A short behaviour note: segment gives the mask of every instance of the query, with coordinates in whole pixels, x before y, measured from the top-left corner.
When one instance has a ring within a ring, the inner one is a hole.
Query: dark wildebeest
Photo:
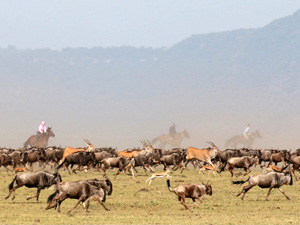
[[[198,205],[196,204],[195,200],[198,199],[202,204],[202,201],[201,196],[205,195],[203,194],[212,195],[212,188],[210,184],[196,185],[198,184],[190,184],[180,185],[174,189],[171,189],[170,185],[170,181],[171,180],[167,179],[167,185],[170,192],[174,192],[178,197],[179,202],[188,210],[189,210],[192,212],[187,205],[185,201],[185,198],[192,198],[194,205],[194,207]]]
[[[152,172],[154,172],[153,168],[151,166],[153,163],[153,157],[152,153],[148,155],[146,155],[140,154],[134,157],[133,157],[135,162],[134,163],[133,169],[137,172],[138,171],[134,168],[137,167],[143,167],[144,170],[146,175],[148,175],[147,173],[147,169]]]
[[[101,164],[103,164],[102,171],[103,169],[103,176],[106,176],[106,170],[111,167],[118,168],[119,168],[118,172],[116,173],[114,178],[122,172],[124,171],[125,173],[126,169],[130,168],[132,175],[134,178],[133,168],[135,161],[133,157],[132,159],[121,156],[119,157],[115,157],[107,158],[101,161]]]
[[[95,152],[96,168],[98,171],[100,166],[101,165],[99,165],[102,160],[106,158],[113,157],[114,155],[114,154],[109,152],[103,151],[101,152]]]
[[[281,162],[285,165],[289,158],[289,152],[286,150],[282,150],[277,153],[275,153],[270,156],[270,160],[268,166],[272,164],[274,161],[275,165],[276,167],[277,165],[277,163]]]
[[[32,147],[42,148],[46,148],[48,145],[48,141],[49,137],[55,137],[55,134],[53,132],[51,127],[48,127],[45,133],[40,133],[36,135],[33,135],[27,139],[28,140],[24,143],[24,147],[27,147],[29,145]]]
[[[40,162],[39,163],[40,166],[46,162],[46,154],[44,149],[41,149],[37,150],[31,150],[26,153],[28,153],[27,156],[27,162],[31,168],[32,170],[32,164],[36,162]]]
[[[183,164],[184,156],[178,153],[174,153],[170,155],[165,155],[161,157],[159,161],[164,165],[164,170],[166,170],[168,166],[173,165],[172,171],[173,170],[177,170],[181,165],[181,167],[185,166]]]
[[[58,206],[57,211],[60,212],[60,206],[63,201],[68,198],[74,199],[78,199],[77,203],[68,211],[68,215],[73,210],[82,202],[85,209],[86,209],[86,213],[88,212],[89,202],[90,200],[94,199],[98,201],[104,208],[105,210],[109,211],[105,206],[103,203],[103,199],[105,199],[105,192],[103,189],[88,183],[87,181],[78,181],[74,182],[65,182],[57,183],[57,188],[56,192],[49,196],[48,199],[48,203],[49,203],[46,209],[47,210],[57,206],[58,203]]]
[[[261,135],[259,131],[257,129],[256,131],[249,134],[248,139],[245,138],[244,135],[237,135],[227,140],[226,145],[225,143],[225,148],[231,147],[232,148],[237,148],[238,145],[242,145],[244,147],[251,148],[253,143],[256,138],[261,138]]]
[[[71,167],[76,164],[78,166],[76,167],[80,169],[84,166],[90,166],[95,164],[95,157],[94,152],[78,152],[67,156],[62,164],[61,164],[56,168],[59,169],[60,169],[64,164],[67,169],[70,175],[71,173],[68,167],[71,163]],[[71,170],[75,173],[76,173],[75,171],[76,169]]]
[[[189,133],[185,130],[176,134],[174,138],[170,138],[172,137],[168,134],[163,134],[157,137],[152,140],[151,144],[155,144],[158,140],[160,142],[159,144],[159,148],[163,148],[168,144],[173,147],[180,147],[181,143],[184,137],[185,138],[189,138],[191,137]]]
[[[13,159],[7,154],[6,153],[2,153],[1,155],[0,153],[0,167],[2,166],[6,168],[6,169],[8,175],[8,171],[13,171],[7,167],[9,166],[12,166],[13,168],[14,164]]]
[[[234,175],[233,170],[235,168],[242,168],[245,170],[245,174],[243,175],[246,175],[251,172],[250,167],[255,164],[258,165],[259,160],[257,157],[253,157],[246,156],[242,157],[234,157],[227,160],[227,164],[224,165],[221,169],[221,171],[224,171],[225,167],[228,166],[228,170],[230,171],[232,177]]]
[[[40,192],[41,190],[49,187],[59,181],[59,182],[63,181],[61,179],[60,173],[56,172],[53,174],[43,171],[39,171],[35,172],[29,173],[18,175],[17,174],[11,183],[10,182],[9,189],[9,193],[6,197],[5,199],[9,198],[12,192],[13,194],[12,201],[15,197],[15,190],[23,186],[24,185],[29,188],[37,188],[37,192],[35,196],[29,197],[27,197],[27,200],[36,197],[36,198],[38,202]],[[16,182],[16,186],[14,188],[13,186],[14,182]]]
[[[293,166],[292,170],[291,170],[294,175],[296,180],[297,180],[297,178],[295,174],[295,171],[298,171],[299,173],[300,169],[299,171],[300,167],[300,156],[294,155],[290,157],[289,162],[289,163],[293,165]]]
[[[240,196],[243,192],[241,199],[244,200],[244,197],[247,192],[253,187],[257,185],[261,188],[269,188],[269,190],[266,198],[267,202],[272,189],[274,188],[278,188],[281,193],[289,200],[291,199],[284,193],[284,192],[281,188],[282,185],[293,185],[293,181],[291,173],[288,171],[286,172],[270,172],[266,174],[262,174],[254,175],[250,176],[246,181],[236,181],[232,183],[237,184],[242,184],[248,181],[249,181],[249,185],[245,186],[242,190],[236,197]]]

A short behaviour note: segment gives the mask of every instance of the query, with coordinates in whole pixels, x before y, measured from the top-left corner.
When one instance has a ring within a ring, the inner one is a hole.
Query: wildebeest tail
[[[249,181],[250,177],[246,180],[244,181],[232,181],[233,184],[237,184],[241,185],[248,181]]]
[[[17,177],[17,174],[15,177],[9,185],[9,189],[10,191],[13,187],[13,185]]]
[[[113,188],[112,182],[111,182],[109,178],[106,178],[106,183],[109,187],[109,190],[107,194],[110,195],[112,194]]]
[[[225,164],[220,168],[220,173],[225,170],[226,165],[227,167],[227,162],[223,163]]]
[[[54,197],[58,192],[57,189],[55,192],[48,197],[47,202],[47,203],[51,203]]]
[[[167,183],[168,189],[170,192],[174,192],[173,188],[172,190],[170,186],[170,181],[171,180],[167,179]]]

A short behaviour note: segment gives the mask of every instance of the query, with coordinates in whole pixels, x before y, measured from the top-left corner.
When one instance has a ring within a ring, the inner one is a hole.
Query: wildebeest
[[[266,198],[267,202],[272,189],[274,188],[278,188],[281,193],[289,200],[291,199],[284,193],[284,192],[281,188],[282,185],[293,185],[293,181],[291,173],[288,171],[286,172],[270,172],[266,174],[262,174],[254,175],[250,176],[246,181],[236,181],[232,183],[237,184],[242,184],[248,181],[249,181],[249,185],[245,186],[242,190],[236,197],[240,196],[243,192],[241,199],[244,200],[244,197],[247,192],[253,187],[257,185],[261,188],[269,188],[269,190]]]
[[[272,154],[270,157],[269,163],[268,166],[272,164],[274,161],[275,165],[276,167],[277,165],[277,163],[281,162],[285,164],[286,164],[287,160],[288,162],[289,156],[289,152],[286,150],[282,150],[277,153]]]
[[[116,173],[114,178],[122,172],[127,170],[126,169],[130,168],[132,175],[134,178],[133,167],[135,162],[134,158],[130,159],[131,158],[121,157],[110,157],[112,158],[107,158],[101,161],[101,164],[103,164],[102,171],[103,169],[103,176],[106,176],[106,170],[111,167],[118,168],[119,168],[118,172]]]
[[[41,149],[37,150],[38,149],[33,149],[29,151],[28,150],[27,158],[27,162],[31,168],[32,170],[32,164],[36,162],[39,162],[40,166],[46,162],[46,155],[45,150]]]
[[[9,194],[4,198],[6,199],[10,197],[11,193],[13,193],[12,201],[15,197],[15,190],[23,186],[24,185],[29,188],[37,188],[37,192],[35,196],[29,197],[27,197],[27,200],[36,197],[36,198],[38,202],[40,192],[41,190],[49,187],[58,182],[62,181],[60,174],[57,171],[53,174],[43,171],[39,171],[35,172],[29,173],[18,175],[17,174],[11,183],[10,182],[9,189]],[[16,186],[14,187],[13,188],[14,182],[16,182]]]
[[[56,168],[59,169],[60,169],[64,164],[67,169],[69,173],[70,175],[71,173],[68,167],[71,163],[71,166],[76,165],[79,169],[83,166],[88,166],[95,165],[95,157],[94,152],[78,152],[67,156],[62,164],[61,164]],[[75,171],[76,169],[71,170],[75,173],[76,173]]]
[[[183,164],[184,156],[178,153],[174,153],[170,155],[165,155],[160,158],[159,162],[163,164],[164,166],[164,170],[166,170],[168,165],[173,165],[173,170],[179,169],[177,168],[180,166],[184,167],[183,166]]]
[[[242,157],[234,157],[227,160],[227,164],[224,165],[221,169],[221,171],[225,171],[224,170],[227,165],[229,171],[230,171],[232,177],[234,174],[233,169],[236,168],[242,168],[245,170],[245,174],[243,175],[246,175],[251,172],[250,167],[255,164],[258,165],[259,160],[257,157],[253,157],[246,156]]]
[[[299,173],[300,163],[300,156],[294,155],[290,157],[289,161],[290,165],[291,163],[293,167],[292,170],[291,170],[294,175],[296,180],[297,180],[297,178],[295,174],[295,171],[298,171]]]
[[[86,149],[81,148],[77,148],[67,147],[64,149],[63,156],[60,161],[59,163],[59,167],[62,163],[63,164],[64,161],[67,156],[77,152],[81,152],[79,151],[86,152],[95,151],[95,148],[93,144],[91,144],[91,143],[88,139],[84,139],[85,143],[86,141],[87,147]]]
[[[0,167],[2,166],[6,168],[7,173],[8,175],[8,171],[13,171],[7,167],[9,166],[13,166],[13,160],[8,154],[4,153],[3,153],[1,154],[0,155]]]
[[[46,148],[48,144],[48,141],[49,137],[55,137],[55,136],[54,132],[53,132],[51,127],[48,127],[45,133],[41,133],[39,134],[30,136],[24,144],[24,147],[27,147],[29,145],[32,147],[42,148]]]
[[[109,209],[107,209],[103,203],[103,198],[104,200],[105,193],[103,189],[88,183],[87,181],[78,181],[74,182],[65,182],[57,183],[57,188],[56,192],[49,196],[48,199],[48,203],[49,203],[46,209],[47,210],[57,206],[58,203],[58,206],[57,211],[60,212],[60,206],[63,201],[68,198],[74,199],[78,199],[77,203],[68,211],[68,215],[73,210],[82,202],[86,210],[86,214],[88,212],[89,202],[89,201],[94,199],[98,201],[103,207],[105,210],[109,211]]]
[[[202,201],[201,196],[205,195],[203,194],[212,195],[212,189],[211,185],[207,183],[208,184],[197,185],[199,184],[188,184],[180,185],[174,189],[171,189],[170,185],[170,181],[171,180],[167,179],[167,185],[170,192],[174,192],[178,197],[179,202],[188,210],[192,212],[192,210],[190,210],[185,201],[185,198],[192,198],[194,205],[194,207],[198,205],[196,204],[195,200],[198,199],[202,204]]]

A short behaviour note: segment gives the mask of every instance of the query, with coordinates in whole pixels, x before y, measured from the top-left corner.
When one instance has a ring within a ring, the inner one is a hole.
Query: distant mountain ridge
[[[98,120],[100,113],[107,123],[116,121],[116,117],[124,122],[124,126],[131,122],[134,129],[144,137],[153,133],[141,129],[134,119],[139,118],[155,130],[155,126],[150,121],[165,115],[170,121],[165,123],[172,123],[183,115],[196,121],[200,113],[205,120],[203,125],[215,132],[220,121],[225,127],[227,122],[236,126],[249,120],[255,120],[263,126],[274,121],[279,123],[265,128],[270,134],[280,127],[296,136],[297,130],[293,125],[299,122],[300,70],[300,11],[296,11],[293,15],[276,20],[264,27],[257,29],[245,29],[201,35],[194,35],[169,48],[136,48],[128,46],[105,48],[100,47],[88,48],[66,48],[60,51],[48,49],[18,49],[13,46],[0,49],[0,92],[4,99],[0,102],[3,126],[10,126],[8,118],[14,115],[21,123],[25,120],[34,121],[40,117],[60,121],[62,133],[67,133],[66,127],[70,126],[84,114],[85,122],[81,126],[86,126]],[[217,139],[224,143],[225,135],[215,134]],[[69,115],[69,119],[62,119],[65,112]],[[114,114],[120,109],[124,110],[121,115]],[[135,115],[130,110],[141,113]],[[27,132],[31,129],[23,125]],[[193,132],[199,132],[200,127]]]

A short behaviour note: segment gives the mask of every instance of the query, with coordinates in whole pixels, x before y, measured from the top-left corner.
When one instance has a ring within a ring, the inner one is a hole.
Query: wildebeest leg
[[[283,190],[279,187],[280,188],[278,188],[281,193],[289,200],[291,199],[285,194]]]
[[[181,204],[184,205],[185,208],[191,212],[193,212],[187,205],[185,201],[185,196],[183,192],[181,196],[182,199]]]
[[[83,197],[80,197],[77,202],[74,206],[74,207],[70,209],[67,213],[69,215],[71,212],[72,211],[80,204],[81,201],[82,203]]]
[[[192,198],[193,204],[193,208],[197,207],[197,202],[196,204],[195,198]]]
[[[105,206],[101,200],[100,197],[98,197],[96,198],[99,203],[100,204],[101,204],[106,211],[109,211],[109,209],[105,207]]]
[[[272,187],[270,187],[270,188],[267,195],[266,199],[268,202],[268,198],[270,194],[272,189],[274,188]]]
[[[145,172],[146,176],[148,176],[146,167],[144,165],[143,168]],[[134,167],[133,166],[133,168],[134,168]]]
[[[256,185],[248,185],[244,187],[243,187],[242,191],[235,197],[237,197],[241,195],[243,192],[243,197],[242,195],[241,199],[244,200],[244,197],[246,193],[247,192],[253,187]]]
[[[234,168],[234,167],[231,166],[227,169],[230,171],[231,175],[232,178],[234,174],[233,170]]]
[[[295,168],[293,164],[292,174],[293,173],[296,180],[297,180],[297,178],[295,174]]]
[[[248,168],[244,168],[245,171],[244,176],[245,176],[251,172],[252,171]]]
[[[38,200],[41,189],[39,188],[37,188],[37,192],[35,196],[25,198],[27,199],[25,200],[29,200],[36,197],[37,198],[37,202]]]
[[[11,194],[12,192],[13,194],[12,200],[14,200],[15,196],[15,190],[23,186],[23,184],[17,184],[16,186],[11,189],[8,195],[8,196],[5,197],[5,199],[9,198]]]

